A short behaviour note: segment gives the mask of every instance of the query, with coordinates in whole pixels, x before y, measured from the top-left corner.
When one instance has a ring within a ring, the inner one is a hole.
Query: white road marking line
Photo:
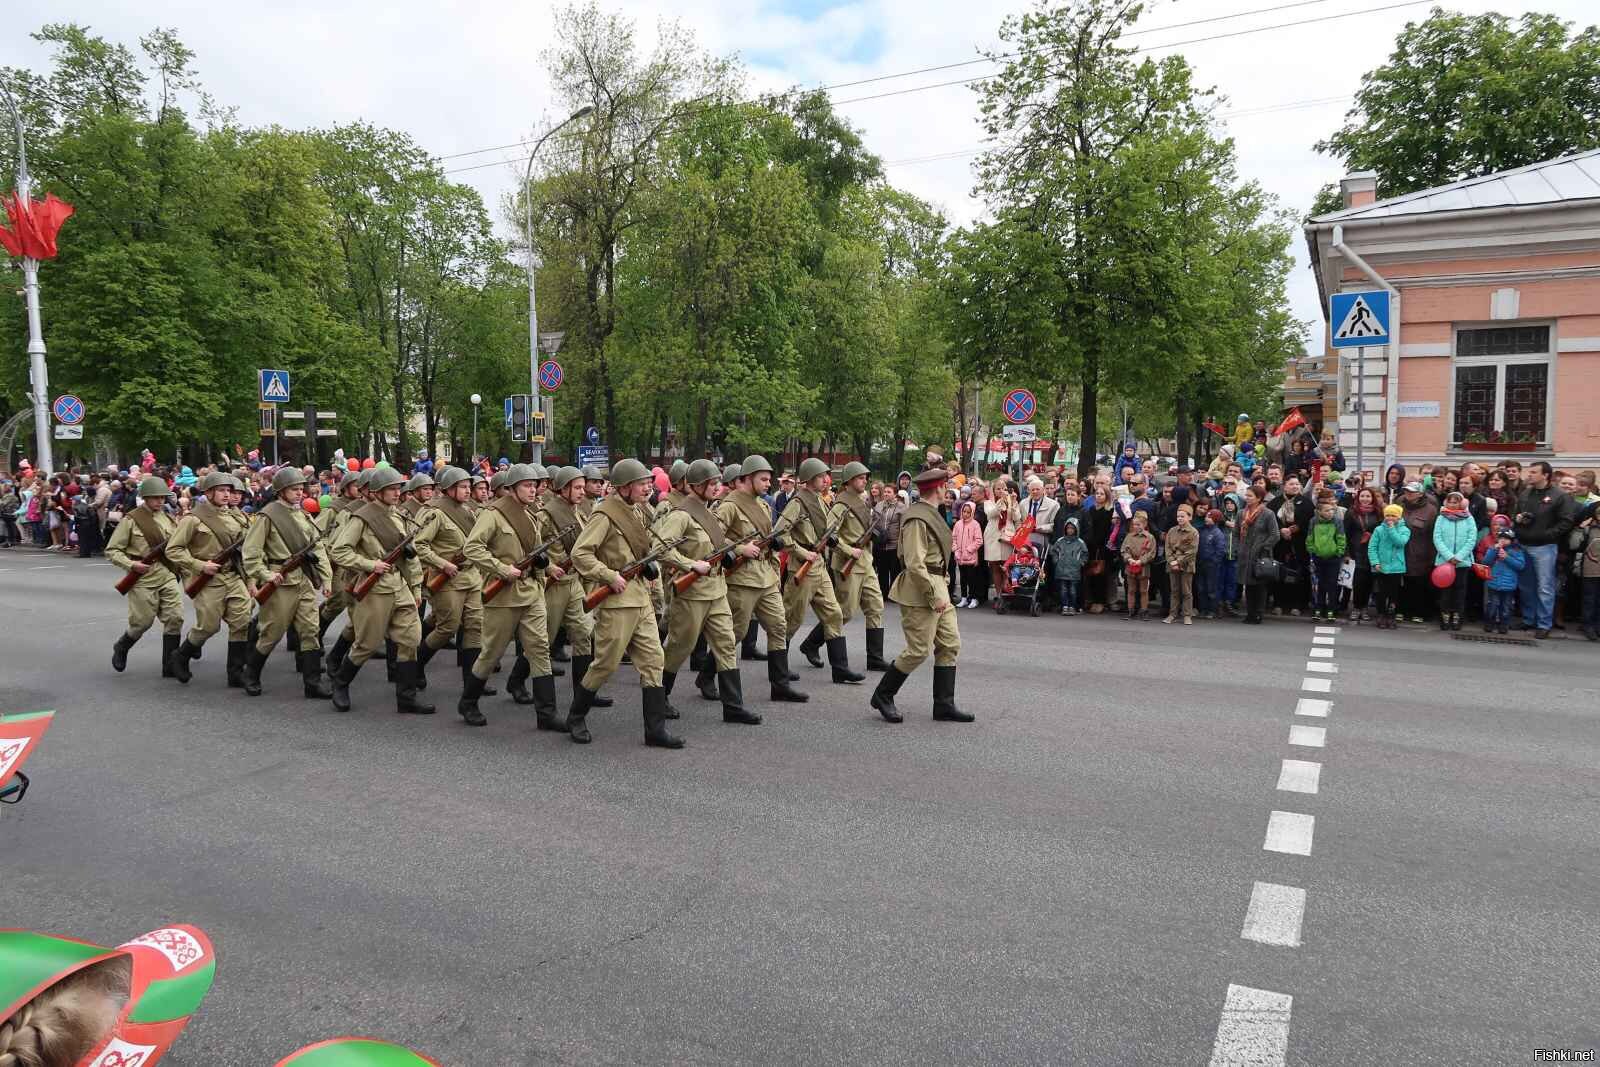
[[[1312,661],[1308,661],[1305,668],[1308,672],[1315,673],[1332,674],[1338,672],[1337,664]]]
[[[1331,646],[1335,644],[1336,639],[1331,636],[1313,636],[1313,644],[1321,646]]]
[[[1229,983],[1209,1067],[1271,1067],[1285,1063],[1293,996]]]
[[[1311,692],[1327,693],[1331,692],[1332,680],[1323,678],[1314,678],[1308,677],[1303,679],[1302,686],[1302,691]]]
[[[1323,747],[1325,743],[1325,735],[1326,731],[1324,727],[1312,726],[1292,725],[1290,729],[1289,744],[1305,747]]]
[[[1315,819],[1311,815],[1274,810],[1270,813],[1268,826],[1263,846],[1264,850],[1297,855],[1307,855],[1311,853]]]
[[[36,565],[28,568],[30,570],[55,569],[63,569],[68,565]]]
[[[1301,943],[1301,933],[1307,891],[1301,888],[1257,881],[1254,884],[1241,935],[1243,939],[1265,944],[1297,948]]]
[[[1309,650],[1308,655],[1313,659],[1332,659],[1335,654],[1333,649],[1329,648],[1313,648]]]
[[[1301,716],[1320,717],[1327,717],[1332,708],[1332,701],[1313,698],[1299,698],[1294,714]]]
[[[1314,634],[1319,635],[1337,635],[1340,631],[1339,627],[1323,626],[1318,626],[1314,628]]]
[[[1281,791],[1287,791],[1311,794],[1316,794],[1319,788],[1321,764],[1317,762],[1284,758],[1276,788]]]

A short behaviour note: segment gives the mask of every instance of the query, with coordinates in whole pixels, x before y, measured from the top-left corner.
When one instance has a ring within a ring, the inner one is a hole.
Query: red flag
[[[1013,547],[1020,549],[1029,543],[1030,536],[1036,528],[1036,517],[1030,514],[1024,520],[1010,540]]]
[[[1290,415],[1283,420],[1273,432],[1273,436],[1281,436],[1294,428],[1306,425],[1306,420],[1298,407],[1291,411]]]
[[[2,199],[11,227],[0,226],[0,244],[13,256],[42,260],[55,258],[57,254],[56,237],[64,221],[74,213],[73,206],[48,193],[44,201],[32,200],[25,206],[14,193]]]
[[[1206,421],[1201,424],[1204,428],[1220,436],[1227,437],[1229,433],[1219,424],[1212,421]]]

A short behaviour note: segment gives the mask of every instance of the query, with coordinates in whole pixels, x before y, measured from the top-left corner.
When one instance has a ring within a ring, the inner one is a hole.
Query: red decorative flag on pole
[[[1306,425],[1306,421],[1299,408],[1295,408],[1277,427],[1273,432],[1273,436],[1280,436],[1292,429]]]
[[[1206,421],[1201,424],[1204,428],[1222,437],[1228,437],[1228,432],[1221,425],[1213,421]]]
[[[0,198],[10,222],[9,228],[0,224],[0,244],[13,256],[39,260],[54,259],[57,254],[56,237],[64,221],[74,213],[74,207],[49,193],[44,201],[32,200],[26,205],[14,194]]]
[[[1009,540],[1012,546],[1019,549],[1028,544],[1031,536],[1037,527],[1035,516],[1029,514]]]

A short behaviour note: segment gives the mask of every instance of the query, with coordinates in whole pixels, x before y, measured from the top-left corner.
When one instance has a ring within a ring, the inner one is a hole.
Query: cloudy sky
[[[195,52],[202,80],[220,103],[237,107],[242,122],[293,127],[326,126],[358,119],[404,130],[455,168],[495,206],[513,184],[518,150],[476,151],[512,143],[559,117],[537,58],[551,40],[552,4],[458,0],[449,4],[416,0],[274,0],[270,3],[214,0],[21,0],[7,26],[32,29],[48,21],[73,20],[130,45],[155,25],[174,28]],[[1340,177],[1338,164],[1315,154],[1311,145],[1337,127],[1363,72],[1383,61],[1404,23],[1427,16],[1429,4],[1372,0],[1179,0],[1152,4],[1131,41],[1159,55],[1181,50],[1197,72],[1197,81],[1224,94],[1228,128],[1238,145],[1241,174],[1259,181],[1296,213],[1303,211],[1321,183]],[[602,5],[636,19],[641,45],[651,46],[659,19],[677,18],[707,50],[741,55],[754,90],[849,82],[967,60],[998,43],[995,31],[1010,2],[990,8],[962,0],[690,0],[667,5],[613,0]],[[970,194],[970,166],[980,144],[973,90],[965,85],[919,88],[983,74],[992,67],[977,65],[880,81],[833,91],[840,111],[864,130],[868,146],[886,162],[891,181],[941,206],[956,222],[967,222],[983,210]],[[1299,318],[1319,317],[1315,287],[1299,240],[1290,296]],[[0,64],[43,68],[47,57],[41,46],[17,33],[0,34]],[[1595,21],[1593,0],[1541,0],[1539,8],[1572,20]],[[1483,0],[1461,0],[1450,8],[1473,13],[1497,9]]]

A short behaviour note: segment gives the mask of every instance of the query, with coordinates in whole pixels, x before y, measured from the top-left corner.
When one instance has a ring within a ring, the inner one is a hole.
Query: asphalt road
[[[835,686],[802,665],[807,706],[756,704],[766,726],[724,727],[716,707],[681,689],[683,752],[645,749],[631,671],[609,685],[617,707],[592,714],[593,746],[534,732],[531,709],[487,698],[488,729],[468,729],[454,716],[455,672],[435,667],[436,717],[397,717],[380,670],[363,671],[350,716],[305,700],[282,652],[267,664],[267,696],[253,700],[223,687],[223,645],[209,648],[188,688],[159,678],[155,632],[135,648],[125,676],[108,667],[123,608],[103,563],[0,552],[0,709],[58,708],[56,722],[28,767],[34,788],[21,806],[0,809],[0,923],[114,943],[173,920],[201,925],[219,946],[218,982],[166,1064],[266,1065],[301,1045],[337,1034],[381,1035],[449,1064],[1390,1064],[1418,1057],[1455,1064],[1531,1063],[1536,1048],[1600,1049],[1600,929],[1596,646],[1577,640],[1528,647],[1457,641],[1435,632],[1343,628],[1329,644],[1305,621],[1181,626],[964,612],[959,694],[975,725],[932,723],[926,666],[902,690],[907,723],[893,728],[868,712],[866,687]],[[1273,833],[1308,855],[1263,849],[1273,811],[1287,813]],[[760,665],[746,664],[747,696],[766,696]],[[848,630],[859,666],[860,622]]]

